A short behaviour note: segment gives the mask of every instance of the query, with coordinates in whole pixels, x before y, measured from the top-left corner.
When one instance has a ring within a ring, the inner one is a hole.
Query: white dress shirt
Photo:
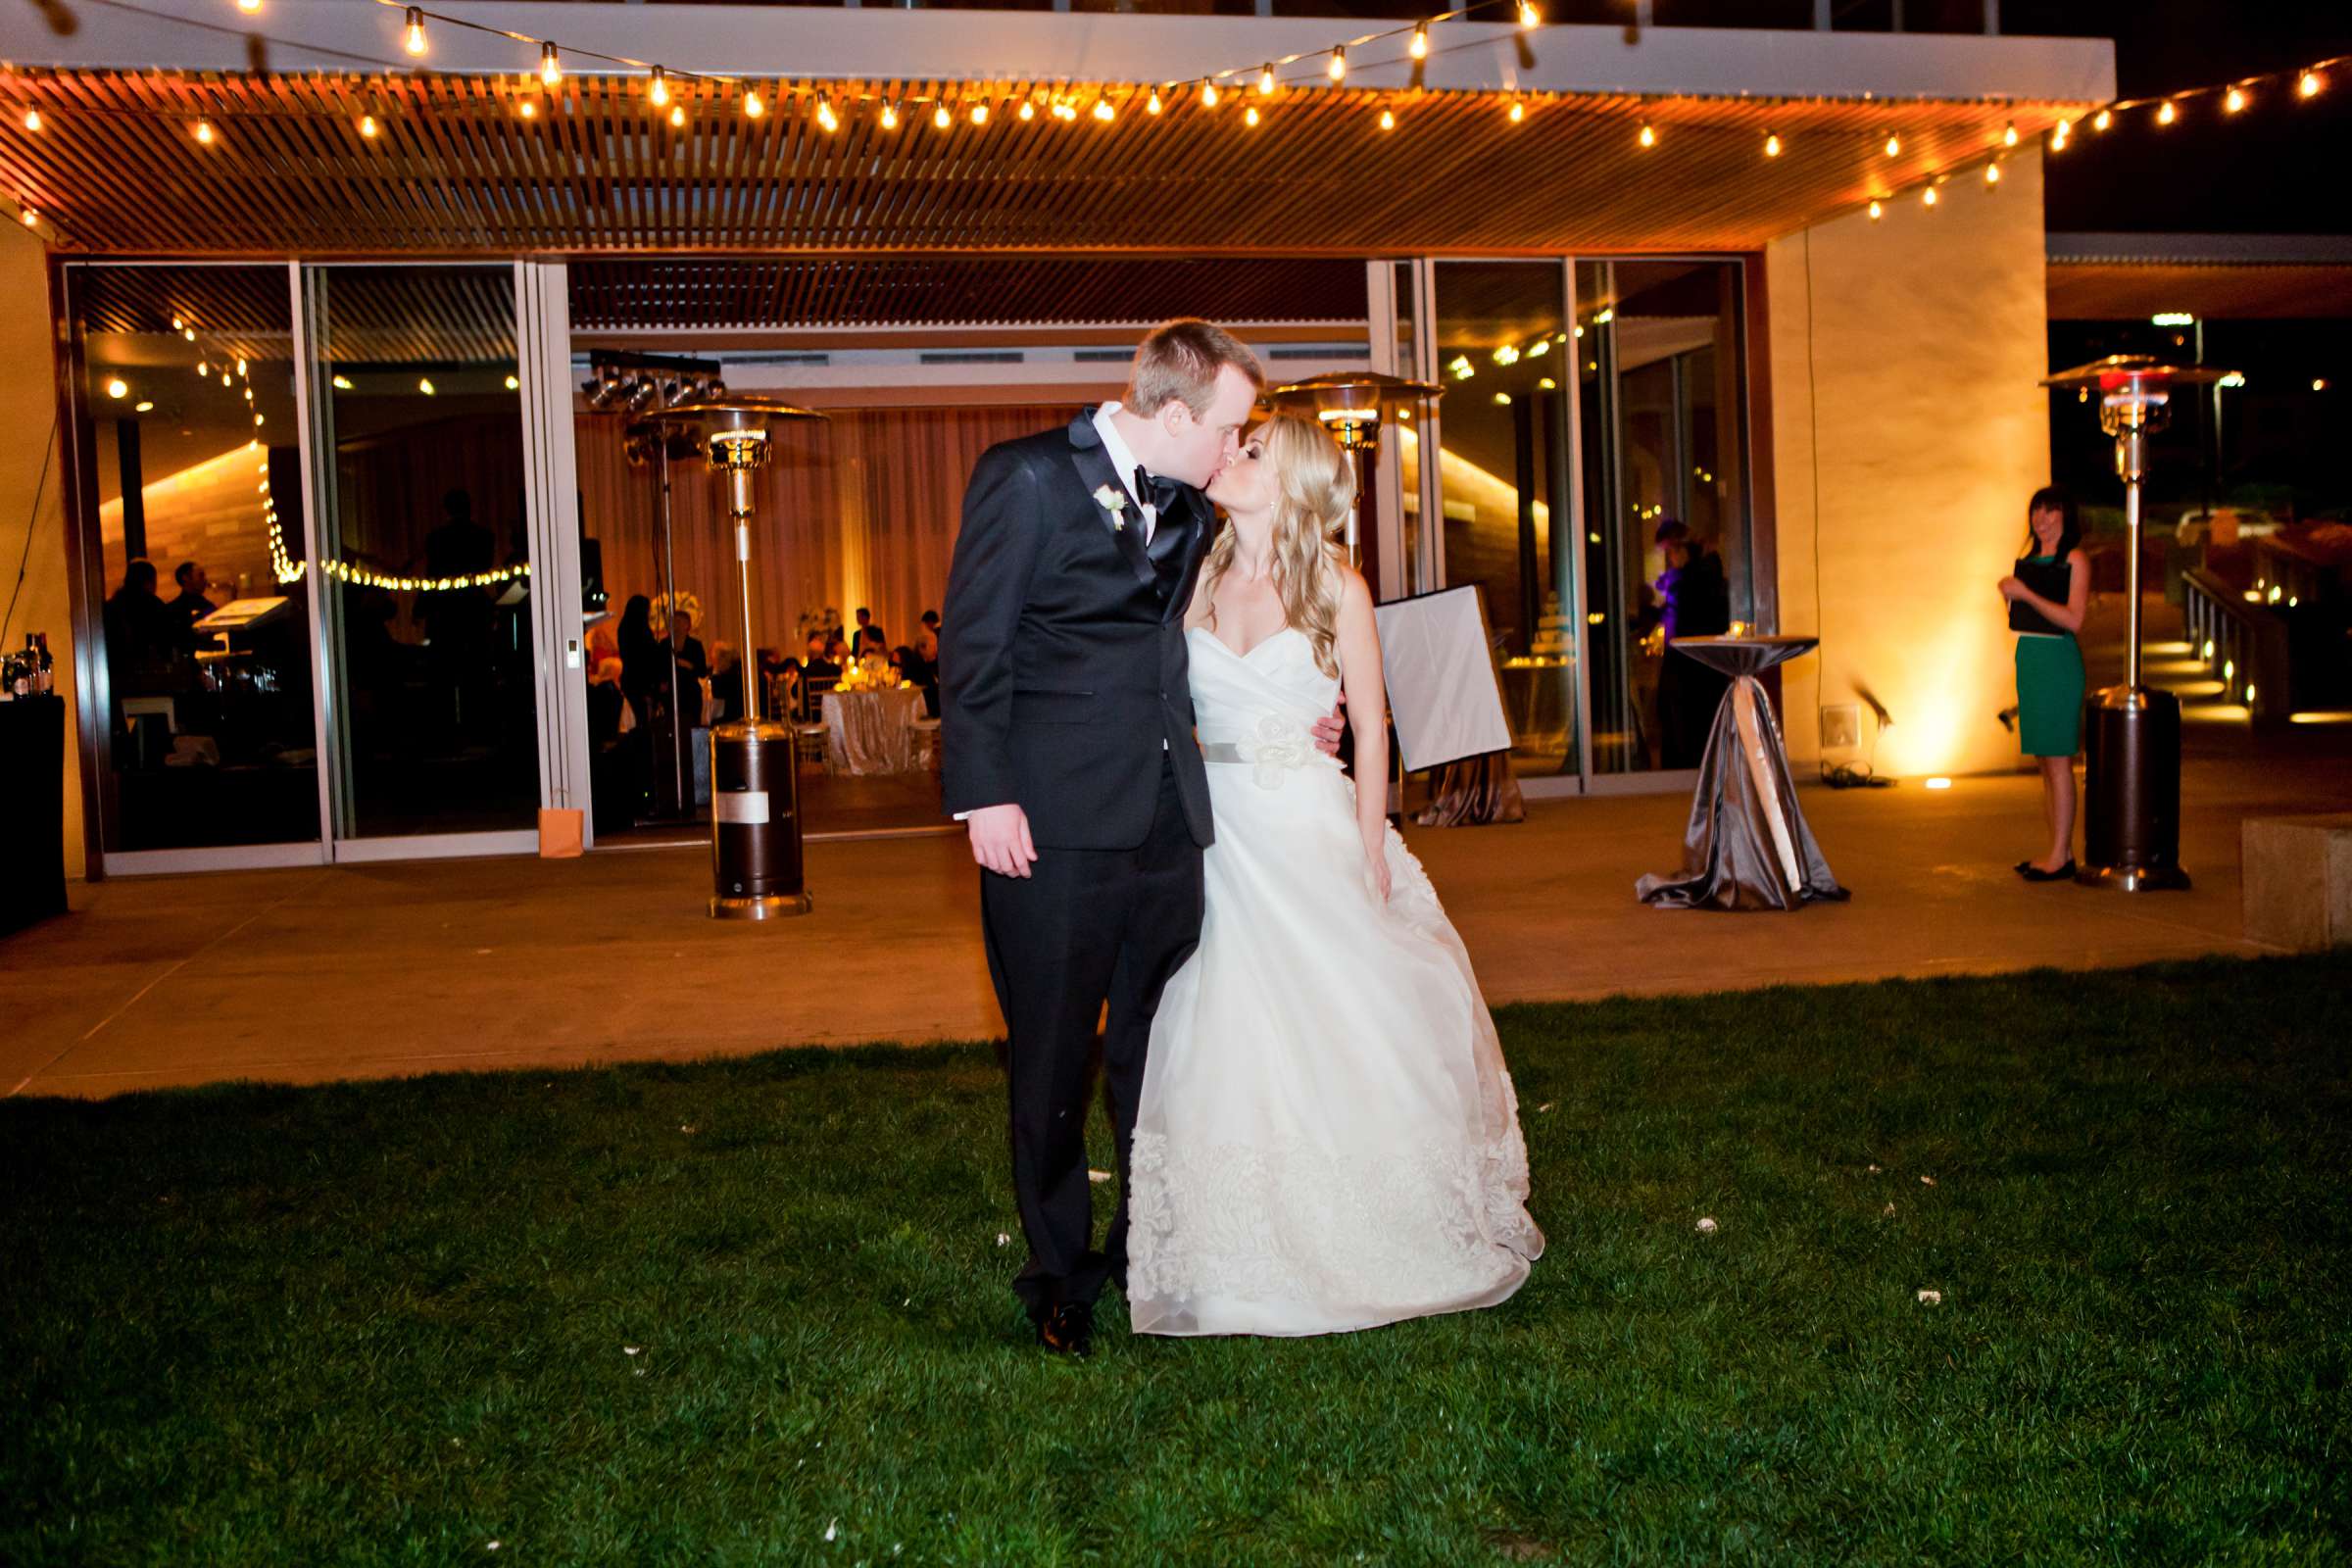
[[[1121,487],[1142,512],[1144,543],[1150,545],[1155,529],[1156,509],[1144,498],[1133,493],[1135,473],[1140,465],[1115,425],[1112,416],[1123,406],[1115,400],[1100,405],[1093,416],[1093,424],[1106,451]]]

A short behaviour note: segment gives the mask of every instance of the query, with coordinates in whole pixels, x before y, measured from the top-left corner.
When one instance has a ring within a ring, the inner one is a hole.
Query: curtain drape
[[[896,646],[912,643],[921,611],[941,605],[966,480],[979,455],[999,441],[1064,424],[1078,412],[1064,405],[1001,408],[842,410],[825,420],[778,424],[769,463],[757,474],[753,554],[754,631],[759,645],[798,655],[807,623],[852,624],[856,608],[868,607]],[[580,510],[585,535],[600,542],[605,586],[615,614],[633,593],[658,596],[663,588],[654,469],[631,467],[623,454],[623,420],[583,413],[576,419]],[[708,643],[739,640],[734,565],[722,482],[698,462],[670,465],[672,548],[678,589],[699,599],[704,612],[698,634]]]

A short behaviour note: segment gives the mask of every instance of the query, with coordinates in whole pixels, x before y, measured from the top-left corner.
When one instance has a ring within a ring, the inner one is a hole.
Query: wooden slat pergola
[[[1587,94],[1531,98],[1514,123],[1511,94],[1290,87],[1261,102],[1262,124],[1246,127],[1241,92],[1211,110],[1187,90],[1147,114],[1143,87],[897,80],[779,83],[767,114],[748,118],[728,84],[678,81],[683,129],[648,102],[642,77],[572,74],[552,91],[514,75],[152,73],[0,69],[0,199],[14,199],[62,255],[172,258],[571,257],[1033,257],[1036,270],[997,268],[956,307],[959,318],[1005,318],[1083,290],[1066,264],[1082,257],[1324,257],[1738,251],[2001,155],[2012,123],[2026,143],[2083,105],[1941,100],[1790,100]],[[775,270],[742,314],[896,318],[860,268]],[[906,293],[933,295],[949,281],[937,269],[899,272]],[[819,93],[839,111],[838,131],[818,124]],[[953,106],[953,129],[930,124],[932,102]],[[1071,121],[1050,112],[1057,97],[1088,108]],[[902,105],[897,128],[882,127],[883,103]],[[968,116],[983,101],[994,109],[984,128]]]

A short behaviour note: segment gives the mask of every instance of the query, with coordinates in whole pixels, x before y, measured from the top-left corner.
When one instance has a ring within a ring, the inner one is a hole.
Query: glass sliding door
[[[1517,768],[1523,775],[1578,771],[1575,642],[1570,625],[1575,561],[1567,417],[1573,346],[1566,318],[1567,284],[1562,262],[1439,262],[1434,265],[1435,377],[1447,388],[1438,410],[1443,575],[1447,586],[1479,584],[1497,659]]]
[[[304,271],[304,316],[310,369],[309,400],[333,765],[332,812],[338,858],[467,849],[452,836],[482,835],[481,850],[518,849],[534,829],[542,789],[527,482],[514,268],[501,266],[318,266]]]
[[[1596,777],[1683,771],[1697,767],[1724,683],[1690,659],[1668,656],[1671,639],[1744,630],[1752,613],[1739,263],[1710,261],[1581,263],[1576,268],[1587,607],[1583,636],[1592,728],[1590,772]]]
[[[76,520],[99,610],[91,685],[102,697],[84,726],[97,765],[101,853],[110,873],[319,859],[320,793],[313,694],[313,599],[306,569],[290,277],[286,267],[164,265],[72,267],[65,274],[77,372],[73,432],[89,514]]]

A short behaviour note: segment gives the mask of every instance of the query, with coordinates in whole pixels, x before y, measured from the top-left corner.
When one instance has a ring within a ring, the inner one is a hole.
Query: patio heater
[[[2149,439],[2169,420],[2171,388],[2218,382],[2226,372],[2209,368],[2169,366],[2149,356],[2117,355],[2054,374],[2041,384],[2099,398],[2101,426],[2114,440],[2118,472],[2125,484],[2128,548],[2126,587],[2128,620],[2126,680],[2089,697],[2085,713],[2084,854],[2080,882],[2136,892],[2187,888],[2189,879],[2179,863],[2181,710],[2177,696],[2141,684],[2141,492]]]
[[[769,459],[771,425],[784,420],[824,418],[819,413],[769,399],[732,395],[681,403],[651,417],[698,437],[710,469],[726,475],[738,568],[745,707],[742,717],[710,731],[711,821],[714,886],[709,908],[711,917],[758,920],[808,912],[812,906],[804,881],[802,826],[798,811],[795,735],[790,726],[761,717],[761,682],[753,631],[750,565],[755,474]]]
[[[1345,523],[1344,541],[1351,564],[1361,564],[1361,518],[1363,499],[1372,482],[1382,425],[1411,404],[1443,395],[1441,386],[1374,372],[1333,372],[1271,389],[1264,395],[1266,403],[1278,411],[1312,416],[1357,462],[1356,499]]]

